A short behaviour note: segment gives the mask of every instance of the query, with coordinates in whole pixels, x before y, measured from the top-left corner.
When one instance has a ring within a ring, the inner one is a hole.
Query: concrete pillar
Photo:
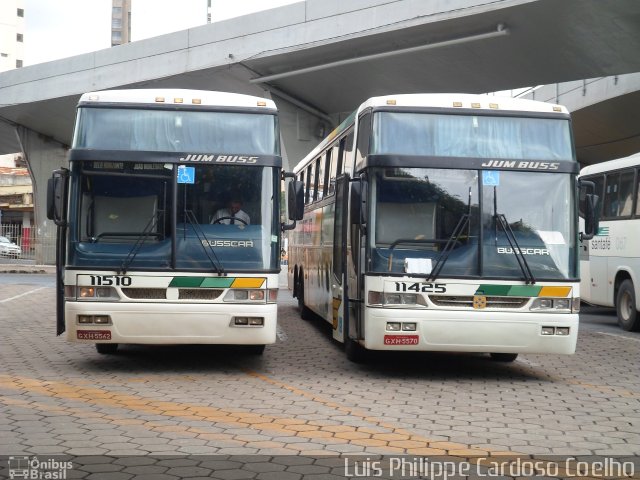
[[[60,143],[50,139],[19,125],[16,129],[17,136],[31,176],[34,201],[34,217],[36,236],[35,262],[40,265],[55,264],[55,242],[56,228],[52,221],[47,219],[46,212],[47,181],[51,176],[53,170],[68,166],[67,147]]]

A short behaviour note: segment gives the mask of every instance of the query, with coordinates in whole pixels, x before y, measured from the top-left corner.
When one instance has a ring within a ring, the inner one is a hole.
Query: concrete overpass
[[[0,74],[0,154],[23,150],[32,171],[36,200],[36,223],[44,227],[44,182],[52,169],[65,164],[65,149],[70,143],[75,104],[81,93],[92,90],[129,87],[174,87],[207,89],[272,96],[280,108],[285,158],[292,165],[315,145],[324,132],[367,97],[387,93],[434,92],[488,92],[525,86],[640,72],[640,3],[636,0],[467,0],[432,1],[416,0],[307,0],[287,6],[108,49]]]
[[[630,155],[640,151],[640,73],[635,73],[575,81],[542,86],[521,97],[564,104],[572,113],[572,117],[577,155],[580,162],[583,166]]]

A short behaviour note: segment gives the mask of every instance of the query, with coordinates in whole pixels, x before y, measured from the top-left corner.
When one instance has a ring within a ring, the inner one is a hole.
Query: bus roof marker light
[[[397,105],[397,101],[394,99],[387,99],[386,102],[387,105]]]
[[[192,104],[198,105],[202,104],[202,100],[198,98],[194,98],[193,100],[192,98]]]
[[[553,111],[556,112],[561,112],[562,110],[563,109],[559,106],[553,106]]]
[[[481,104],[475,102],[471,104],[471,107],[474,108],[481,108]]]
[[[490,103],[489,106],[492,109],[499,109],[499,105],[496,103]]]
[[[165,102],[165,98],[160,96],[156,97],[155,98],[155,102],[159,103],[163,103]]]
[[[182,104],[183,102],[183,98],[174,98],[174,103],[178,104]]]
[[[257,106],[262,107],[266,107],[267,105],[268,104],[264,101],[258,101],[257,104]]]
[[[456,102],[458,101],[454,102],[453,103],[453,107],[459,108],[463,106],[462,102]]]
[[[90,101],[97,101],[99,100],[99,96],[97,95],[90,95],[89,98]]]

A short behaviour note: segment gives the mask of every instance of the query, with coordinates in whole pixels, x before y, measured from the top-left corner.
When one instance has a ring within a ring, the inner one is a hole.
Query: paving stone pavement
[[[238,348],[214,346],[125,346],[115,355],[99,355],[92,345],[71,344],[54,335],[54,290],[50,285],[0,284],[0,456],[0,476],[8,474],[8,455],[16,462],[25,458],[71,458],[83,466],[66,472],[68,478],[117,479],[142,478],[156,479],[191,478],[322,479],[345,478],[345,463],[337,455],[397,455],[472,458],[505,454],[633,457],[640,457],[640,334],[606,335],[585,328],[580,333],[577,353],[572,356],[523,355],[511,364],[497,363],[480,354],[375,354],[366,365],[350,364],[340,346],[331,340],[327,324],[300,319],[288,290],[280,291],[278,343],[268,346],[263,356],[254,356]]]

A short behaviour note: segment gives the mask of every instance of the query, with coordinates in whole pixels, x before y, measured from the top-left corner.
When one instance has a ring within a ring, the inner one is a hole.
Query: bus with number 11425
[[[332,324],[334,338],[344,344],[348,358],[361,361],[368,350],[401,350],[485,352],[500,361],[513,361],[519,353],[573,353],[576,345],[580,299],[578,248],[578,167],[572,141],[570,116],[563,106],[518,99],[456,94],[415,94],[378,97],[367,100],[293,169],[305,190],[304,216],[289,238],[288,278],[303,317],[318,316]],[[585,195],[591,212],[582,239],[593,235],[596,197],[590,193]]]

